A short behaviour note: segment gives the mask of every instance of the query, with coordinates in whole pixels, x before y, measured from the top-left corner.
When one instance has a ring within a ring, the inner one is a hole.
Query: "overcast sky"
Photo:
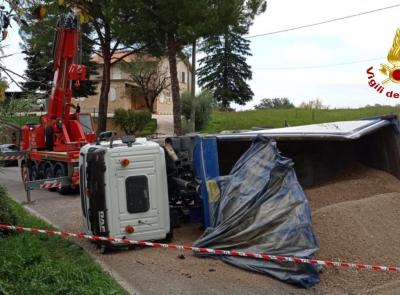
[[[395,104],[400,103],[399,99],[390,99],[378,94],[369,87],[366,71],[371,65],[378,71],[380,63],[387,63],[387,53],[391,47],[396,29],[400,26],[400,7],[395,8],[331,23],[284,33],[260,37],[252,39],[251,47],[253,56],[248,60],[253,70],[253,79],[250,84],[255,95],[253,100],[247,107],[254,105],[262,98],[283,97],[288,97],[297,105],[306,100],[320,98],[324,104],[334,107],[355,107],[378,103],[383,104]],[[266,13],[258,17],[250,31],[250,35],[259,34],[309,24],[389,6],[400,3],[400,1],[380,0],[338,0],[334,1],[306,0],[299,1],[291,0],[269,0]],[[367,62],[341,66],[308,69],[286,70],[268,70],[264,68],[282,68],[327,65],[372,59],[381,59]],[[400,92],[400,86],[389,83],[385,88]],[[381,81],[385,79],[381,75],[377,80]]]
[[[255,38],[251,38],[251,48],[253,56],[248,59],[253,71],[253,79],[249,83],[255,95],[253,100],[244,109],[250,108],[259,102],[261,98],[287,97],[297,105],[304,101],[318,98],[331,107],[357,107],[376,103],[393,105],[400,103],[399,99],[390,99],[369,87],[366,71],[372,65],[377,73],[380,64],[387,63],[387,54],[392,44],[395,32],[400,25],[400,7],[308,28]],[[267,11],[256,19],[249,35],[261,34],[336,18],[385,7],[400,3],[393,0],[340,0],[332,1],[310,0],[267,0],[268,6]],[[15,23],[9,31],[9,37],[5,42],[8,46],[4,53],[18,53],[14,56],[3,60],[6,66],[15,71],[22,74],[26,65],[19,46],[20,41]],[[286,69],[288,68],[320,66],[361,61],[372,59],[379,59],[371,61],[345,65],[306,69]],[[389,83],[384,88],[400,92],[400,84]],[[385,78],[377,74],[377,81],[381,81]]]

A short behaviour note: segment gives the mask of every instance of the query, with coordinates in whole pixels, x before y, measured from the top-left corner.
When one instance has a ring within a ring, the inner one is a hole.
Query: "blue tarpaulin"
[[[311,258],[318,249],[318,243],[312,228],[311,215],[309,206],[303,190],[297,180],[293,167],[293,161],[280,155],[274,140],[259,135],[254,140],[250,148],[245,152],[232,169],[228,176],[218,176],[218,160],[211,155],[217,156],[217,148],[214,138],[204,143],[200,137],[196,139],[195,160],[197,169],[196,173],[201,183],[201,193],[208,217],[207,223],[208,227],[194,245],[198,247],[206,247],[220,249],[227,249],[270,254]],[[319,280],[318,266],[285,262],[267,261],[249,258],[225,256],[214,256],[233,265],[249,270],[267,274],[286,282],[308,288],[316,284]],[[205,147],[213,149],[206,153]],[[198,254],[209,257],[213,254]]]

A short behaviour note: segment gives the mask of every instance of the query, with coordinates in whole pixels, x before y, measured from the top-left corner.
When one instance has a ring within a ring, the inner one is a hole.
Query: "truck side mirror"
[[[129,136],[125,136],[121,138],[122,142],[122,143],[127,144],[128,147],[132,147],[132,145],[136,140],[135,136],[133,135],[127,135]]]
[[[104,131],[106,132],[101,132],[98,136],[96,143],[98,145],[100,145],[100,141],[103,141],[110,140],[110,148],[114,147],[112,146],[113,142],[113,137],[118,134],[117,133],[116,131]]]

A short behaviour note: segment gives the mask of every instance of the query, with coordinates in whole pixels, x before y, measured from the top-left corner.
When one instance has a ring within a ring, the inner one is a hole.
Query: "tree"
[[[118,25],[126,25],[121,22],[117,22],[112,24],[115,29],[126,43],[131,43],[132,36],[132,32],[136,32],[134,38],[137,38],[146,45],[148,52],[156,56],[165,55],[168,57],[171,82],[171,87],[173,104],[174,124],[174,132],[178,135],[182,133],[181,123],[180,94],[179,83],[177,75],[177,57],[182,51],[184,47],[203,37],[221,33],[224,26],[232,24],[237,22],[237,13],[238,4],[242,1],[236,0],[210,0],[206,1],[190,0],[183,1],[179,0],[138,0],[134,1],[116,0],[118,3],[118,11],[114,11],[113,15],[124,18],[126,23],[131,24],[131,30],[127,31],[122,28],[118,29]]]
[[[213,91],[214,98],[221,103],[222,107],[229,107],[230,103],[234,102],[240,105],[243,105],[252,99],[253,93],[246,81],[252,78],[252,74],[250,66],[246,62],[246,56],[251,56],[249,45],[250,41],[244,39],[237,30],[233,28],[222,36],[216,36],[206,39],[203,43],[201,50],[207,55],[200,60],[200,67],[198,71],[199,80],[198,81],[200,86]]]
[[[136,42],[135,38],[131,39],[130,46],[123,44],[120,38],[118,38],[111,25],[113,23],[117,25],[120,29],[130,33],[133,36],[131,29],[127,26],[124,18],[116,17],[113,12],[118,6],[119,1],[113,0],[104,1],[98,0],[70,0],[71,3],[76,4],[82,10],[83,18],[86,18],[96,34],[96,38],[92,40],[95,46],[99,47],[97,54],[103,59],[102,70],[102,81],[101,83],[98,112],[98,125],[97,132],[106,131],[108,103],[108,97],[110,89],[111,71],[111,65],[112,65],[124,59],[124,58],[141,50],[140,44]],[[114,54],[118,52],[122,53],[117,56]]]
[[[301,108],[312,109],[326,109],[330,108],[328,106],[324,106],[321,99],[317,98],[314,100],[310,100],[306,102],[302,102],[299,107]]]
[[[154,61],[135,61],[130,63],[124,62],[121,67],[128,73],[130,77],[133,81],[140,89],[140,93],[143,97],[146,103],[147,108],[152,114],[154,111],[154,104],[157,98],[161,93],[164,90],[170,87],[170,82],[166,70],[162,66],[161,61],[162,60],[158,59]]]
[[[200,61],[200,67],[198,71],[199,81],[199,85],[212,91],[216,101],[220,103],[223,108],[228,108],[231,102],[243,105],[252,99],[253,95],[252,91],[247,83],[252,77],[251,67],[246,62],[247,56],[251,56],[250,49],[250,41],[244,38],[243,35],[247,34],[252,21],[256,15],[265,11],[266,6],[266,2],[261,0],[245,1],[240,1],[238,22],[232,25],[227,25],[225,31],[220,35],[210,36],[203,41],[201,49],[206,55]]]
[[[54,73],[53,66],[53,52],[55,28],[60,14],[68,12],[66,8],[59,6],[54,3],[47,4],[47,16],[34,25],[24,25],[20,27],[20,34],[23,40],[22,48],[22,52],[26,54],[27,69],[25,70],[25,74],[28,80],[22,83],[23,88],[35,92],[40,91],[45,92],[45,96],[49,96],[52,85]],[[87,76],[96,74],[94,64],[90,60],[93,53],[93,45],[90,39],[93,32],[87,24],[82,24],[80,29],[82,37],[80,52],[79,56],[81,60],[76,62],[86,65],[87,71]],[[96,94],[95,90],[97,86],[95,82],[88,79],[81,82],[79,87],[73,86],[73,96],[78,97],[87,96]]]
[[[287,98],[275,98],[271,99],[265,98],[261,100],[262,101],[253,108],[258,109],[286,109],[293,108],[295,107],[293,103]]]
[[[213,94],[209,91],[203,91],[193,99],[191,92],[186,92],[182,94],[182,114],[187,121],[194,121],[195,131],[198,131],[204,128],[208,121],[210,116],[213,105]],[[196,115],[193,120],[192,113],[192,105],[194,101],[194,106]]]

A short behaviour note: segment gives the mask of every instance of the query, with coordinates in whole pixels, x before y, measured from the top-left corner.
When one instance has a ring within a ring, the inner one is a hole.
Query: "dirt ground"
[[[343,202],[318,209],[313,215],[313,221],[314,229],[320,243],[320,249],[316,258],[327,259],[336,261],[341,260],[352,262],[358,262],[388,266],[395,265],[400,265],[400,229],[399,225],[400,215],[400,193],[388,193],[359,200]],[[390,292],[400,294],[400,273],[386,273],[375,271],[353,270],[342,271],[334,269],[329,269],[322,274],[320,284],[322,288],[328,288],[341,293],[379,293]]]
[[[101,255],[94,245],[86,241],[79,241],[80,245],[105,265],[107,269],[127,284],[131,293],[144,294],[320,294],[400,294],[400,277],[398,273],[394,274],[359,270],[327,269],[321,274],[321,281],[316,287],[306,290],[287,285],[269,277],[245,271],[225,264],[217,260],[196,258],[189,252],[182,253],[163,249],[141,249],[116,251],[106,255]],[[386,265],[400,265],[400,258],[398,254],[400,250],[400,229],[398,225],[400,218],[400,181],[387,173],[355,164],[338,177],[316,187],[305,190],[313,212],[314,229],[321,246],[316,258]],[[63,196],[45,191],[34,191],[31,198],[37,201],[28,206],[63,229],[73,231],[83,231],[79,196]],[[0,183],[6,185],[13,197],[20,201],[24,200],[24,193],[16,168],[7,168],[0,176]],[[190,244],[202,233],[198,225],[187,225],[175,230],[175,243]],[[184,254],[184,259],[179,258],[179,254]]]
[[[355,164],[349,167],[338,176],[323,185],[305,190],[308,199],[312,210],[314,230],[320,243],[320,249],[317,254],[317,258],[338,261],[358,262],[388,266],[395,265],[400,265],[400,229],[399,225],[400,217],[400,180],[385,172]],[[330,290],[334,293],[343,294],[400,294],[400,277],[398,273],[385,273],[374,271],[326,269],[321,276],[321,281],[318,288]]]

